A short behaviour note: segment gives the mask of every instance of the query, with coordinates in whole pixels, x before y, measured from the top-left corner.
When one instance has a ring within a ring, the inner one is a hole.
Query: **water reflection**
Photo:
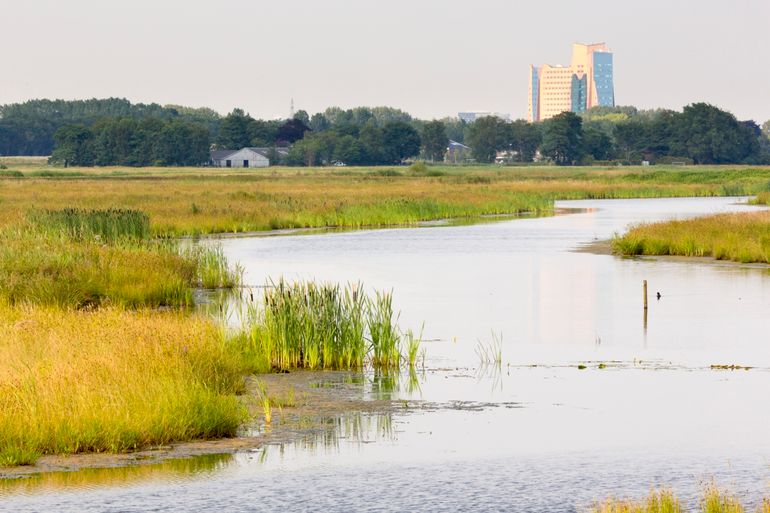
[[[209,454],[187,458],[171,459],[156,463],[104,468],[85,468],[74,471],[62,471],[33,474],[10,479],[0,479],[0,495],[46,493],[67,490],[85,490],[101,487],[125,486],[145,482],[167,482],[171,481],[204,478],[222,470],[233,462],[233,454]]]

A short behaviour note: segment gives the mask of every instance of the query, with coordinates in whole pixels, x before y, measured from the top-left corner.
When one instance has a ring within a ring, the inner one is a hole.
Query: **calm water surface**
[[[402,326],[423,330],[427,357],[416,388],[405,387],[393,397],[429,407],[381,418],[368,416],[330,437],[218,459],[211,463],[143,471],[120,478],[62,479],[36,485],[0,487],[0,507],[13,511],[192,511],[319,510],[342,511],[574,511],[605,495],[640,495],[656,485],[670,485],[686,500],[694,500],[704,483],[714,480],[754,503],[770,493],[770,416],[766,395],[770,378],[770,273],[765,269],[715,263],[625,258],[574,252],[584,244],[610,237],[634,223],[756,208],[738,204],[739,198],[561,201],[558,207],[583,210],[573,214],[470,226],[383,230],[311,235],[231,239],[223,242],[226,254],[246,267],[246,282],[257,287],[271,278],[361,281],[369,288],[392,289]],[[478,344],[496,339],[501,341],[503,365],[482,367],[476,352]],[[649,281],[651,300],[645,327],[641,283]],[[751,365],[750,371],[713,370],[711,365]]]

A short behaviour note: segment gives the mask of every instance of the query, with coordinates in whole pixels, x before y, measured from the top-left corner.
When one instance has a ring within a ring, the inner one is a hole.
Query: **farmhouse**
[[[239,168],[258,168],[267,167],[271,164],[270,157],[281,159],[288,153],[286,148],[266,148],[246,147],[239,150],[212,150],[210,153],[210,160],[209,164],[214,167]]]

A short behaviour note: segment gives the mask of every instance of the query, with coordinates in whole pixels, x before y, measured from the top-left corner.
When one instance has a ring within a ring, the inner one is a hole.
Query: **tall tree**
[[[532,162],[541,143],[542,139],[542,135],[538,126],[532,123],[529,123],[524,120],[516,120],[510,124],[509,130],[510,136],[509,144],[511,149],[515,152],[516,160],[520,162]]]
[[[465,143],[471,147],[472,155],[476,161],[487,163],[494,162],[497,152],[506,148],[510,139],[509,126],[505,121],[497,117],[491,116],[478,119],[468,126],[468,132],[465,138]]]
[[[288,120],[279,127],[276,134],[276,142],[280,144],[281,143],[291,144],[303,138],[306,132],[307,132],[311,129],[300,120],[295,118],[294,119]]]
[[[404,159],[418,155],[420,150],[421,143],[419,133],[408,123],[404,121],[392,121],[385,124],[382,129],[382,145],[384,153],[384,163],[400,164]]]
[[[582,158],[585,152],[583,140],[582,118],[574,113],[570,112],[564,112],[544,122],[543,142],[541,148],[541,153],[549,158],[558,165],[574,165]]]
[[[423,125],[420,136],[422,145],[422,150],[425,156],[432,161],[442,161],[447,150],[449,139],[447,135],[446,126],[442,121],[435,120],[426,123]]]
[[[240,109],[235,109],[221,121],[217,143],[220,148],[227,149],[239,149],[250,146],[252,138],[251,134],[252,130],[253,118]]]

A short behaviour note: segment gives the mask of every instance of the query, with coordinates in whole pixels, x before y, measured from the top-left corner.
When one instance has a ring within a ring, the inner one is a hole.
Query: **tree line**
[[[312,116],[300,109],[290,120],[257,120],[238,108],[223,117],[211,109],[197,109],[171,105],[133,104],[123,99],[68,101],[38,100],[0,107],[0,155],[52,155],[52,161],[69,165],[201,165],[207,163],[209,149],[239,149],[246,146],[291,148],[282,164],[293,165],[391,165],[413,157],[442,162],[450,139],[471,147],[464,159],[482,163],[498,161],[528,163],[537,160],[563,165],[615,162],[627,163],[680,161],[701,164],[742,163],[753,164],[770,163],[770,120],[761,127],[752,121],[740,121],[728,112],[704,103],[690,104],[680,112],[668,110],[638,110],[633,107],[597,107],[579,115],[567,112],[541,123],[509,122],[492,116],[469,123],[453,118],[429,121],[415,119],[406,112],[388,107],[329,108]]]

